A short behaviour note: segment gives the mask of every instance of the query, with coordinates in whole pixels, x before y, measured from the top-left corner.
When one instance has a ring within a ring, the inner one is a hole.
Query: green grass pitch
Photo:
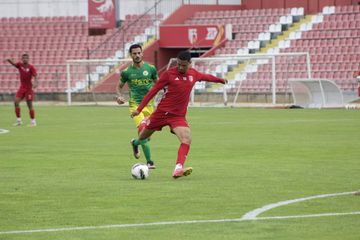
[[[36,106],[38,126],[34,128],[24,126],[13,127],[14,111],[12,106],[0,106],[0,129],[8,129],[10,133],[0,134],[0,240],[47,240],[63,239],[70,240],[169,239],[277,239],[317,239],[360,239],[360,215],[329,216],[225,222],[195,222],[201,220],[238,219],[248,212],[272,203],[322,194],[348,192],[360,190],[360,110],[305,110],[226,108],[189,108],[188,119],[191,126],[193,140],[186,165],[194,168],[192,175],[175,180],[171,177],[179,144],[177,138],[166,129],[153,135],[151,142],[153,158],[158,168],[151,171],[149,179],[143,181],[131,179],[130,168],[134,163],[144,161],[143,157],[139,160],[133,159],[129,142],[137,133],[126,107],[82,107]],[[351,213],[360,211],[360,197],[349,194],[341,196],[317,199],[290,204],[264,212],[258,217],[291,216],[331,213]],[[6,233],[10,231],[60,229],[64,231],[23,233]],[[112,228],[72,229],[86,226],[97,227],[117,224],[121,226]],[[23,122],[29,122],[26,106],[22,105]],[[165,224],[145,226],[140,224],[160,222]]]

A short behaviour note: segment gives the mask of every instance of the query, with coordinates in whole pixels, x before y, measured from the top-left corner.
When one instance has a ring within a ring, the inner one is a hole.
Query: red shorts
[[[179,116],[165,112],[159,111],[154,111],[146,122],[146,127],[144,128],[157,131],[161,131],[163,127],[168,125],[172,131],[175,127],[189,127],[185,117],[183,116]]]
[[[26,98],[26,101],[33,101],[34,97],[34,91],[31,89],[19,88],[16,94],[16,97],[22,99]]]

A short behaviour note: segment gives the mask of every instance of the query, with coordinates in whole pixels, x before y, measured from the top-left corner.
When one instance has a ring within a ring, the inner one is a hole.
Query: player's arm
[[[117,87],[117,100],[116,100],[119,105],[120,103],[120,105],[125,103],[125,98],[123,96],[123,88],[125,84],[124,82],[120,81]]]
[[[31,70],[33,78],[33,87],[34,89],[37,88],[38,84],[38,77],[36,69],[32,66],[31,65]]]
[[[168,76],[166,72],[165,72],[154,85],[145,96],[135,111],[131,113],[131,117],[138,116],[143,109],[154,96],[162,89],[167,85],[168,81]]]
[[[17,64],[15,63],[13,59],[6,59],[5,62],[7,62],[14,66],[14,67],[18,68]]]
[[[225,84],[229,81],[225,80],[227,79],[219,78],[210,74],[206,74],[198,72],[198,74],[197,78],[199,81],[203,81],[219,83]]]

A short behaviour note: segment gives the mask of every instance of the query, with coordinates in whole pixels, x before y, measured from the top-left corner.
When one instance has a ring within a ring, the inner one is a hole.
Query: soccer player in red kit
[[[183,51],[178,54],[177,59],[177,67],[172,68],[163,73],[159,79],[143,99],[137,109],[131,113],[131,117],[137,116],[151,99],[161,90],[165,88],[165,92],[156,109],[150,116],[147,121],[145,127],[140,134],[138,139],[131,140],[134,155],[138,155],[138,146],[148,139],[155,131],[160,131],[164,126],[168,125],[173,133],[177,136],[181,144],[179,148],[175,169],[172,176],[176,178],[189,175],[192,171],[191,167],[185,168],[184,166],[191,142],[191,133],[190,128],[185,117],[186,115],[191,92],[193,87],[197,81],[202,81],[215,82],[225,84],[227,80],[207,74],[201,73],[191,67],[191,54],[187,51]]]
[[[12,59],[6,59],[10,64],[17,68],[20,74],[20,86],[16,94],[14,102],[15,107],[15,111],[17,119],[14,126],[18,126],[22,125],[21,115],[20,110],[20,103],[25,97],[28,107],[31,121],[29,126],[36,126],[35,113],[32,102],[34,98],[34,93],[33,88],[36,88],[37,84],[37,74],[36,70],[29,62],[29,55],[26,53],[22,55],[22,62],[15,63]],[[32,78],[34,78],[34,85],[32,82]]]

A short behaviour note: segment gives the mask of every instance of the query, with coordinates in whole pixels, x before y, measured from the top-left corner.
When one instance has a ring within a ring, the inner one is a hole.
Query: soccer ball
[[[136,179],[144,180],[144,179],[148,178],[149,174],[149,169],[146,164],[141,163],[137,163],[132,166],[131,171],[132,176]]]

